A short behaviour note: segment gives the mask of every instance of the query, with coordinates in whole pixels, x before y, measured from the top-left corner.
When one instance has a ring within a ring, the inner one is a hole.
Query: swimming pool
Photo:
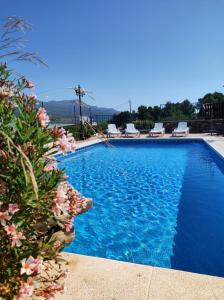
[[[111,140],[111,147],[102,143],[78,151],[74,154],[60,158],[60,167],[65,169],[70,181],[78,191],[87,197],[93,198],[94,206],[89,212],[76,218],[75,222],[76,234],[76,240],[65,248],[64,251],[125,261],[219,276],[224,276],[224,161],[201,140]]]

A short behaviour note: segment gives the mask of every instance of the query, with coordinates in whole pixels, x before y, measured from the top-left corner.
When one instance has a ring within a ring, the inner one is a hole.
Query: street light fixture
[[[85,137],[83,124],[82,115],[82,106],[81,97],[83,97],[86,93],[85,89],[83,87],[82,89],[80,85],[79,85],[74,88],[75,92],[79,99],[79,105],[80,117],[80,121],[81,135],[81,139],[83,139],[84,141]]]

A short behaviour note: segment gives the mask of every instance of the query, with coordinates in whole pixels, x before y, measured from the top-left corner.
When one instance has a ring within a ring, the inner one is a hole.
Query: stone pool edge
[[[165,137],[160,137],[154,138],[156,137],[150,138],[145,136],[138,138],[112,138],[108,140],[136,140],[134,141],[143,140],[152,141],[165,140],[169,141],[170,140],[174,141],[183,140],[202,140],[220,156],[224,159],[224,138],[222,137],[216,136],[200,135],[194,134],[196,135],[191,135],[187,137],[176,137],[174,138],[168,135],[163,136]],[[97,139],[92,139],[87,141],[83,141],[78,144],[77,146],[77,150],[90,147],[95,145],[99,143],[105,142],[106,139],[101,138],[103,139],[95,138]]]

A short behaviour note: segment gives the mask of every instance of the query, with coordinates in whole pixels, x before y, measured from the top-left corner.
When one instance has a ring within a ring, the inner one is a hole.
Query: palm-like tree
[[[0,39],[0,60],[5,60],[6,62],[9,57],[11,60],[23,61],[27,61],[31,62],[35,64],[41,64],[47,66],[47,65],[41,57],[35,53],[29,52],[23,50],[25,46],[26,42],[23,38],[26,32],[32,29],[32,25],[27,22],[24,18],[15,16],[11,16],[6,19],[5,24],[0,27],[0,32],[2,32]]]

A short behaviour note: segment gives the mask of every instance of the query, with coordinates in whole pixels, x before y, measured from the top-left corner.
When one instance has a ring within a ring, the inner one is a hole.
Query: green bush
[[[84,133],[84,138],[86,139],[94,135],[95,131],[94,133],[93,127],[88,124],[84,124],[83,127],[83,131],[82,133],[81,126],[79,125],[74,125],[64,126],[64,128],[70,132],[74,136],[75,140],[81,140],[82,138],[83,133]]]
[[[108,122],[106,121],[101,121],[103,122],[99,122],[96,127],[97,131],[100,132],[104,132],[108,127]]]
[[[150,120],[138,120],[133,122],[135,125],[136,129],[141,130],[149,130],[153,128],[154,126],[154,122]]]

